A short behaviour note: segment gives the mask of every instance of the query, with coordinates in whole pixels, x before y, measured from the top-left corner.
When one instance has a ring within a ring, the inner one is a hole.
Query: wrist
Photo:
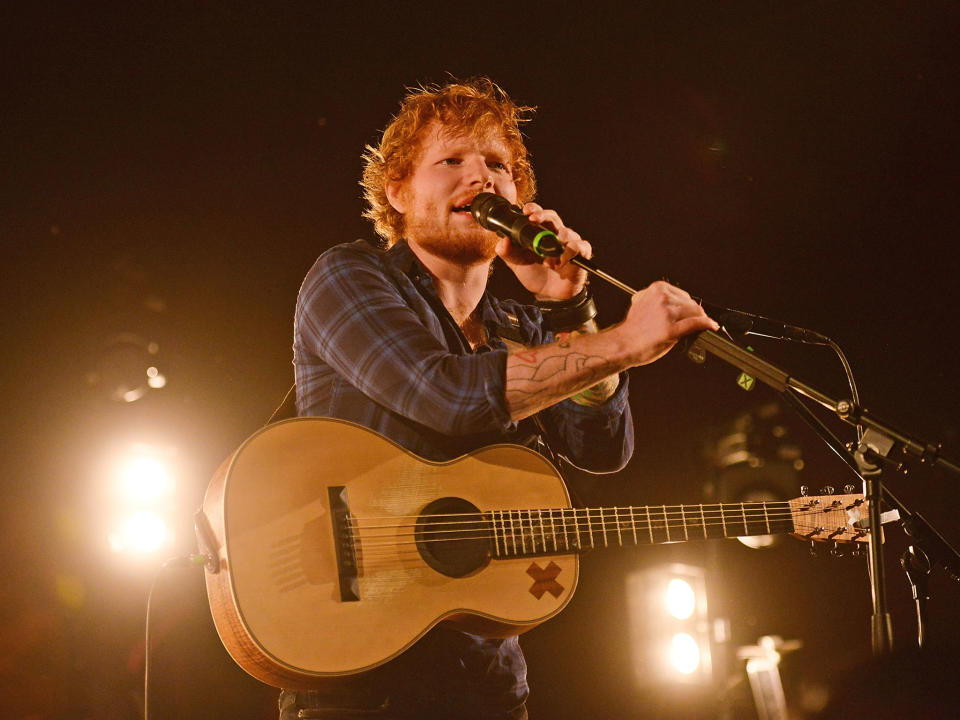
[[[599,334],[602,338],[610,359],[623,369],[633,367],[639,364],[638,360],[635,356],[630,335],[622,322],[602,330]]]
[[[543,326],[554,333],[573,331],[593,321],[597,313],[597,309],[586,284],[577,295],[565,300],[554,300],[536,299],[536,306],[540,309],[543,319]]]

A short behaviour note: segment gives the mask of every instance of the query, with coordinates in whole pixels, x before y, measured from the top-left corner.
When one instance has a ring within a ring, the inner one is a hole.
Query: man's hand
[[[686,292],[665,282],[659,281],[633,295],[630,308],[624,321],[599,333],[565,336],[551,344],[510,353],[507,360],[506,381],[506,400],[512,419],[518,420],[583,391],[611,375],[634,366],[649,364],[666,354],[682,336],[704,330],[717,330],[718,326]]]
[[[649,364],[666,354],[682,336],[705,330],[718,330],[718,324],[707,315],[701,306],[692,299],[688,293],[664,281],[657,281],[632,296],[630,308],[625,319],[615,330],[628,349],[628,361],[631,366]]]
[[[579,234],[564,225],[558,214],[552,210],[546,210],[534,203],[528,203],[521,208],[531,222],[543,225],[556,233],[560,242],[566,248],[561,256],[552,258],[542,258],[516,245],[508,238],[502,238],[495,250],[514,273],[526,289],[542,300],[563,300],[573,297],[583,288],[587,276],[586,271],[569,263],[572,258],[579,255],[589,259],[592,255],[591,245],[582,239]]]

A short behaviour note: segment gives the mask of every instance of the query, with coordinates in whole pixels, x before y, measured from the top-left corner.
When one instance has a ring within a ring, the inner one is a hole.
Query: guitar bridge
[[[345,486],[329,486],[328,491],[328,496],[333,534],[340,595],[341,601],[359,601],[358,567],[357,555],[354,537],[350,524],[351,517],[347,500]]]

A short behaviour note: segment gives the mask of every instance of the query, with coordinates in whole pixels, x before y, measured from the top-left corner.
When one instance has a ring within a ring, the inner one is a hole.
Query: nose
[[[494,183],[494,179],[493,174],[483,158],[477,158],[470,164],[470,180],[471,184],[479,184],[484,188],[492,187]]]

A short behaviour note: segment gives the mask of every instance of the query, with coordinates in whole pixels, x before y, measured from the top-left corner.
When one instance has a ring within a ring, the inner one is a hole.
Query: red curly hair
[[[536,186],[534,174],[519,127],[519,123],[528,121],[535,108],[515,104],[505,92],[488,78],[477,78],[444,86],[430,85],[411,89],[401,103],[401,109],[384,131],[378,147],[368,145],[363,156],[364,168],[361,183],[368,206],[362,215],[373,221],[376,232],[391,246],[403,236],[405,219],[388,201],[386,187],[388,181],[400,182],[408,177],[419,154],[421,137],[425,129],[436,119],[448,130],[478,136],[498,131],[511,154],[512,169],[519,205],[531,201],[535,195]]]

